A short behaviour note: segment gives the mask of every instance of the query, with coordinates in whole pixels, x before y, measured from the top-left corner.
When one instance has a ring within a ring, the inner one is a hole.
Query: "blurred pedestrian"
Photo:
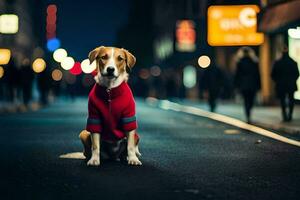
[[[257,92],[260,88],[261,87],[260,82],[260,76],[258,64],[258,60],[254,52],[251,48],[247,47],[242,47],[238,52],[239,60],[237,63],[237,67],[234,80],[235,87],[238,89],[242,96],[244,101],[244,108],[248,124],[249,123],[251,123],[251,110],[254,104],[255,97]]]
[[[22,61],[21,70],[21,82],[23,94],[23,102],[26,108],[27,106],[28,108],[29,101],[31,100],[32,94],[32,85],[34,77],[34,74],[32,68],[31,70],[30,61],[28,58],[26,58]]]
[[[48,105],[48,96],[51,85],[51,81],[49,72],[47,71],[47,67],[43,72],[39,73],[37,77],[39,93],[40,93],[40,102],[43,106]]]
[[[220,94],[220,92],[224,84],[223,85],[223,81],[224,79],[223,74],[220,68],[212,62],[211,64],[203,73],[200,85],[200,88],[202,88],[204,92],[207,92],[207,97],[208,103],[210,107],[210,111],[213,112],[214,112],[216,108],[217,100]]]
[[[283,121],[291,121],[292,119],[293,110],[294,106],[294,93],[297,89],[296,80],[298,79],[299,75],[298,66],[297,68],[297,63],[289,57],[288,52],[288,48],[284,46],[282,57],[274,63],[274,65],[272,71],[271,76],[275,83],[275,87],[277,95],[280,100],[282,111],[282,115]],[[289,110],[287,114],[287,106],[286,101],[288,98],[288,106]]]

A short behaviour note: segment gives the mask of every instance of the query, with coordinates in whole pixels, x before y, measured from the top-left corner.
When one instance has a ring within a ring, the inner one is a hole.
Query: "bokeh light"
[[[1,65],[0,68],[0,80],[4,75],[4,69]]]
[[[46,61],[45,63],[44,59],[40,58],[36,58],[38,59],[35,59],[32,65],[32,68],[34,72],[39,73],[45,70],[46,66]]]
[[[81,68],[84,73],[91,73],[96,70],[96,63],[95,61],[90,64],[90,63],[89,59],[86,59],[82,61],[81,64]]]
[[[82,73],[81,65],[80,62],[75,62],[74,66],[70,69],[70,73],[74,75],[78,75]]]
[[[71,85],[75,83],[76,81],[76,76],[71,74],[72,73],[66,73],[64,77],[65,77],[65,79],[66,83]]]
[[[54,69],[56,70],[53,70],[51,76],[52,74],[52,79],[55,81],[60,81],[61,80],[63,76],[62,72],[58,69]]]
[[[154,77],[160,76],[161,72],[161,71],[160,67],[156,66],[154,66],[150,68],[150,72],[152,76],[156,76]]]
[[[83,76],[82,83],[84,87],[88,87],[92,86],[95,82],[94,78],[92,74],[87,74]]]
[[[139,72],[139,77],[142,79],[148,79],[150,76],[149,70],[147,69],[141,69]]]
[[[52,4],[48,6],[47,9],[47,13],[50,14],[55,14],[57,11],[57,6],[53,4]]]
[[[55,38],[51,38],[53,39],[49,39],[47,42],[47,49],[52,52],[59,48],[60,47],[60,43],[59,39]]]
[[[204,55],[203,55],[199,57],[198,62],[199,66],[203,68],[205,68],[209,67],[209,66],[211,62],[210,58],[208,56]]]
[[[60,49],[55,50],[53,54],[53,56],[54,60],[58,62],[63,62],[61,61],[67,57],[67,51],[64,49],[60,48]]]
[[[3,65],[8,64],[9,61],[11,56],[11,51],[8,49],[0,49],[0,64]]]
[[[186,88],[192,88],[196,85],[197,79],[197,73],[195,67],[194,67],[190,65],[189,65],[185,67],[184,66],[183,73],[183,83]]]
[[[74,66],[75,62],[73,58],[71,57],[67,57],[63,59],[61,63],[61,67],[66,70],[69,70]]]
[[[14,34],[18,32],[19,26],[19,19],[17,15],[11,14],[2,14],[4,15],[0,15],[0,33],[7,34]]]

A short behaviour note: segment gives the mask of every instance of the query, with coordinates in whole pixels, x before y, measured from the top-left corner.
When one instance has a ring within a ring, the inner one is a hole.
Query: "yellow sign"
[[[208,35],[207,37],[209,45],[214,46],[228,46],[251,45],[259,45],[263,43],[264,39],[263,33],[258,33],[256,29],[257,29],[257,18],[256,16],[259,11],[259,7],[256,5],[235,5],[233,6],[210,6],[208,9]]]

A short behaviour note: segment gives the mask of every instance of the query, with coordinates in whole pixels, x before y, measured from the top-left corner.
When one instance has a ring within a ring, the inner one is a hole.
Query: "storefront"
[[[299,70],[300,72],[300,11],[300,1],[294,0],[276,3],[269,5],[262,10],[259,15],[258,22],[258,31],[266,33],[266,38],[264,46],[266,52],[270,52],[266,59],[270,59],[265,61],[266,64],[271,65],[275,60],[279,58],[283,45],[288,44],[290,57],[294,59],[298,64]],[[298,90],[295,94],[296,99],[300,100],[300,77],[297,82]]]

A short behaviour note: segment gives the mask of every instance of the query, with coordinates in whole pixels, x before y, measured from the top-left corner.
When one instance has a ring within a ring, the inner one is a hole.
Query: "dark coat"
[[[215,65],[213,64],[206,69],[205,70],[203,74],[202,79],[200,86],[203,90],[207,90],[210,94],[217,96],[219,95],[220,91],[224,84],[223,81],[224,79],[222,71]]]
[[[297,90],[296,80],[298,79],[299,75],[297,64],[294,60],[291,59],[287,53],[286,53],[284,54],[283,54],[282,58],[275,62],[272,71],[271,76],[275,83],[276,92],[279,94],[286,92],[293,92]]]
[[[238,88],[241,92],[244,91],[255,91],[255,92],[260,89],[261,85],[260,80],[260,75],[259,70],[258,63],[252,60],[250,57],[246,56],[247,57],[243,57],[237,64],[236,75],[235,73],[234,83],[237,89]]]

